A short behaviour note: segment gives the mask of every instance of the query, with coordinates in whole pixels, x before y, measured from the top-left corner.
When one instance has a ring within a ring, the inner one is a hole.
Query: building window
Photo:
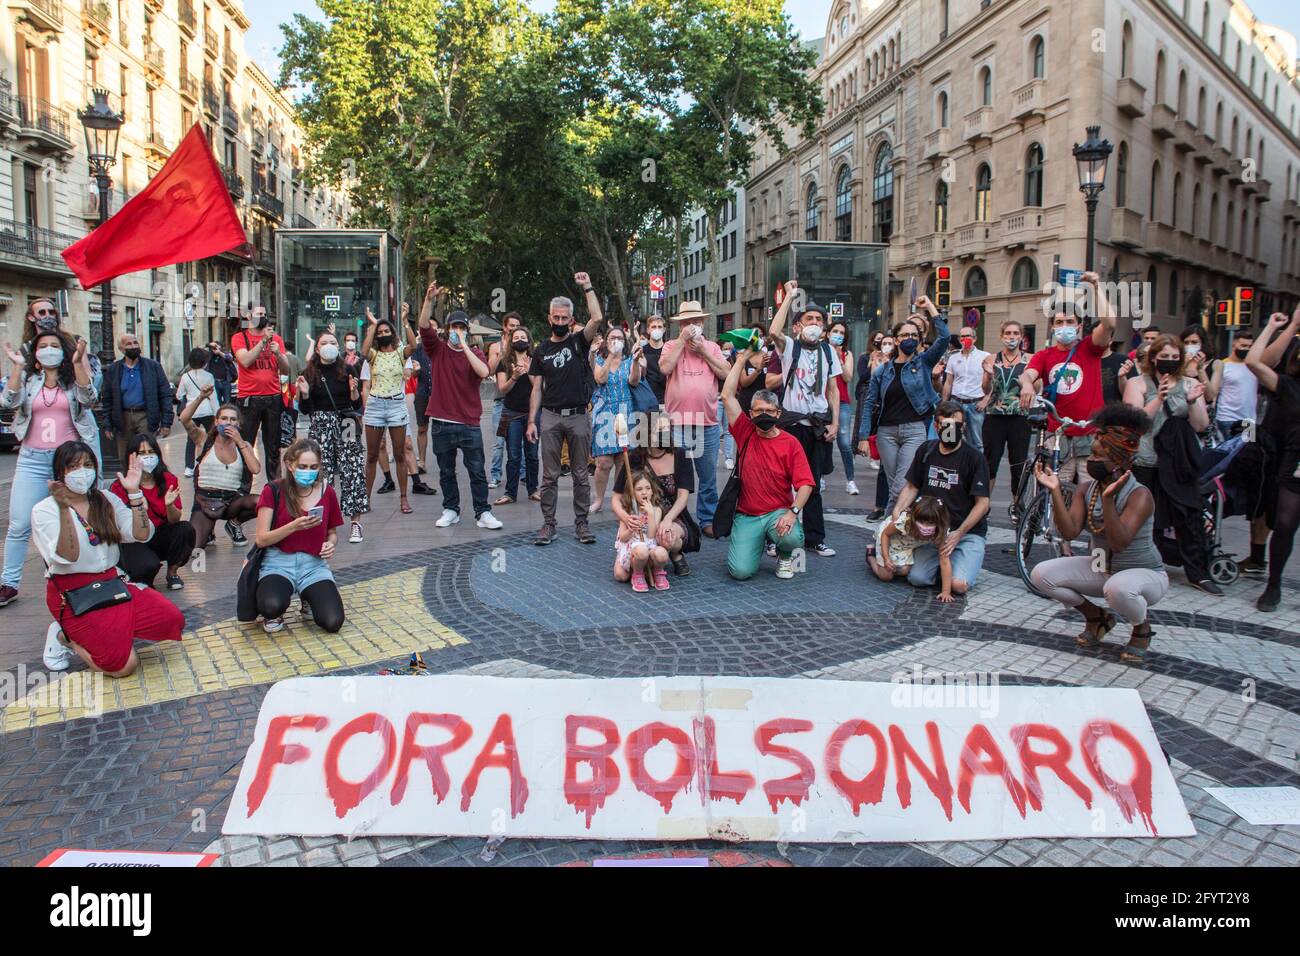
[[[981,69],[979,76],[981,91],[981,106],[992,106],[992,72],[990,67],[986,66]]]
[[[23,163],[23,190],[25,222],[32,227],[38,227],[40,223],[38,211],[37,167],[29,163]]]
[[[873,187],[874,242],[889,242],[892,234],[893,214],[893,182],[892,149],[887,143],[878,152],[874,168]]]
[[[1150,222],[1160,222],[1161,205],[1159,200],[1161,185],[1161,167],[1158,161],[1153,164],[1151,173],[1148,218]]]
[[[807,193],[805,238],[814,241],[818,238],[819,219],[818,202],[818,191],[816,183],[812,183],[809,187]]]
[[[986,164],[981,164],[977,171],[975,201],[975,220],[981,222],[987,222],[990,214],[991,186],[991,168]]]
[[[938,127],[942,129],[949,127],[949,102],[947,92],[940,92],[938,99]]]
[[[846,165],[841,168],[837,181],[836,198],[836,241],[850,241],[852,230],[852,199],[849,167]]]
[[[980,267],[974,267],[967,272],[965,283],[965,296],[966,300],[984,298],[988,291],[986,274]]]
[[[1158,312],[1158,289],[1157,287],[1158,275],[1156,267],[1153,265],[1148,269],[1147,280],[1147,287],[1150,291],[1150,302],[1145,304],[1149,307],[1149,314],[1154,314]]]
[[[1116,205],[1121,208],[1126,207],[1127,195],[1128,155],[1127,143],[1121,142],[1119,146],[1117,158],[1116,187]]]
[[[1179,225],[1179,216],[1182,197],[1182,176],[1181,172],[1176,172],[1174,177],[1172,199],[1171,218],[1170,225],[1176,229]]]
[[[1043,203],[1043,164],[1044,156],[1041,144],[1035,143],[1029,147],[1026,157],[1025,186],[1025,206],[1041,207]]]
[[[1013,271],[1011,289],[1012,293],[1035,291],[1039,286],[1038,272],[1035,261],[1030,257],[1023,257],[1017,262]]]
[[[934,230],[938,232],[947,232],[949,219],[948,214],[949,188],[946,181],[941,180],[936,184],[935,197]]]
[[[1123,26],[1121,43],[1120,70],[1120,77],[1125,78],[1129,77],[1131,65],[1131,61],[1133,33],[1131,23],[1126,21]]]
[[[1170,275],[1169,288],[1169,307],[1171,314],[1177,316],[1179,307],[1179,278],[1177,270],[1172,270]]]
[[[1041,36],[1035,36],[1031,44],[1032,79],[1043,79],[1045,76],[1045,44]]]

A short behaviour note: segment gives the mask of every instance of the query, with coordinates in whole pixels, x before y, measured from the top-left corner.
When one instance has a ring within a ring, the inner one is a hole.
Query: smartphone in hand
[[[321,504],[308,509],[307,515],[319,521],[323,520],[324,508]]]

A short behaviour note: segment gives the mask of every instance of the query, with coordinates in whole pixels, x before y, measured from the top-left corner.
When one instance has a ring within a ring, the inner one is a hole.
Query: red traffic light
[[[1240,298],[1243,300],[1248,301],[1253,299],[1253,288],[1243,288],[1240,292]]]
[[[949,280],[951,276],[951,272],[950,267],[943,266],[938,268],[937,273],[937,277],[942,280]]]
[[[1217,304],[1217,312],[1221,314],[1227,312],[1228,310],[1229,303],[1225,301],[1219,301]]]

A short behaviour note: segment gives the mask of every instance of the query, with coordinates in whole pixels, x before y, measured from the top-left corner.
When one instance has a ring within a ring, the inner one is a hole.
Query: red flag
[[[122,274],[200,259],[228,251],[248,241],[225,182],[200,125],[195,124],[150,184],[103,224],[60,253],[85,290]]]

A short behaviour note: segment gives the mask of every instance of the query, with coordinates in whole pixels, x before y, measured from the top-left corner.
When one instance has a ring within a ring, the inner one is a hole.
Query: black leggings
[[[258,496],[250,495],[243,495],[232,500],[226,507],[221,518],[210,518],[196,502],[190,517],[190,522],[195,531],[195,539],[199,547],[206,547],[208,539],[219,519],[241,524],[256,517]]]
[[[340,630],[344,622],[344,609],[340,593],[335,582],[325,579],[305,588],[301,596],[309,605],[316,624],[327,632],[333,633]],[[269,574],[259,580],[256,591],[257,608],[260,614],[268,620],[282,617],[290,605],[294,592],[293,584],[288,578],[275,574]]]
[[[1031,431],[1029,419],[1022,415],[988,414],[984,420],[982,435],[987,466],[990,481],[995,480],[1005,448],[1010,465],[1012,494],[1018,489],[1028,453]]]
[[[148,542],[131,542],[120,545],[119,567],[126,572],[130,581],[151,587],[164,562],[168,567],[180,567],[188,563],[193,553],[195,544],[195,529],[188,521],[166,523],[154,529],[154,534]]]
[[[1294,539],[1300,524],[1300,490],[1280,482],[1277,491],[1276,507],[1269,545],[1268,578],[1268,587],[1280,587],[1283,570],[1293,550]]]

